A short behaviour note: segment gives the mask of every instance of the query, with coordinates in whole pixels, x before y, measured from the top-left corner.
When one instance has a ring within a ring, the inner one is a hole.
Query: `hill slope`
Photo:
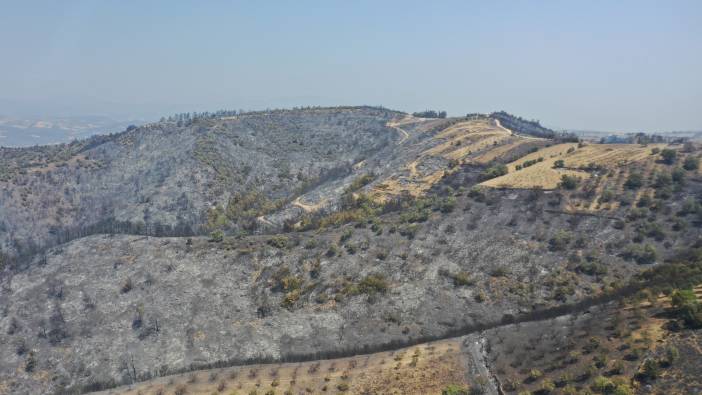
[[[166,122],[64,146],[2,151],[5,166],[2,240],[15,252],[38,252],[22,260],[9,259],[0,279],[0,353],[0,386],[18,394],[96,388],[228,361],[284,360],[296,356],[354,354],[449,336],[617,291],[648,267],[672,260],[698,244],[702,210],[696,198],[702,190],[699,170],[684,170],[680,164],[700,152],[667,145],[664,158],[660,147],[564,145],[560,136],[541,137],[532,123],[519,132],[504,128],[500,119],[483,116],[428,120],[382,109],[362,107],[281,111],[202,119],[183,125]],[[570,185],[508,184],[505,177],[553,169],[558,156],[583,176]],[[596,208],[590,202],[616,187],[617,194]],[[537,154],[546,157],[519,171],[517,167]],[[40,249],[73,237],[71,242]],[[626,181],[637,173],[638,184]]]

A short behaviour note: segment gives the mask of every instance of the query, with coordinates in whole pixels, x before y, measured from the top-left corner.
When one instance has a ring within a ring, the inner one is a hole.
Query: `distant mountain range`
[[[121,131],[131,124],[142,124],[145,120],[120,120],[102,116],[62,117],[30,117],[4,116],[0,115],[0,146],[11,147],[42,145],[69,142],[75,139],[85,138],[97,134],[104,134]]]
[[[563,129],[563,131],[571,133],[585,139],[598,139],[610,136],[622,136],[635,134],[633,132],[613,131],[578,130],[574,129]],[[655,131],[641,131],[644,133],[662,135],[668,137],[674,137],[687,138],[695,140],[699,140],[702,139],[702,130],[695,131],[671,131],[667,132]]]

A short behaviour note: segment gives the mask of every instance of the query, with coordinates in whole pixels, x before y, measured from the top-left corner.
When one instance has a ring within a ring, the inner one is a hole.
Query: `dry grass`
[[[430,142],[430,147],[419,153],[415,159],[407,163],[401,174],[385,180],[375,186],[372,194],[376,200],[383,201],[390,197],[405,194],[416,196],[422,195],[444,176],[452,171],[449,165],[437,166],[437,161],[450,162],[454,164],[485,164],[503,157],[533,139],[516,136],[490,119],[477,119],[454,124],[433,136]]]
[[[490,187],[505,188],[530,189],[534,188],[553,189],[557,188],[562,175],[571,175],[587,179],[591,177],[590,173],[578,169],[593,164],[608,169],[623,168],[635,163],[654,164],[655,158],[651,153],[652,148],[661,148],[666,145],[661,144],[644,146],[636,144],[591,144],[580,147],[573,142],[551,146],[529,154],[508,164],[508,174],[483,182],[482,185]],[[517,166],[540,158],[543,160],[517,171]],[[556,169],[552,167],[557,160],[564,160],[565,167]]]
[[[297,197],[292,203],[292,205],[296,206],[302,209],[306,212],[312,212],[317,211],[324,207],[328,202],[325,198],[315,203],[311,204],[306,203],[301,200],[301,197]]]
[[[161,378],[104,392],[124,395],[155,394],[160,390],[165,394],[173,394],[176,389],[184,387],[187,394],[229,394],[246,395],[255,391],[261,395],[272,389],[275,394],[283,394],[288,390],[295,394],[343,393],[348,394],[380,393],[389,394],[440,394],[447,383],[465,384],[466,371],[460,356],[460,340],[450,339],[416,346],[390,352],[384,352],[355,357],[300,363],[256,365],[200,371]]]

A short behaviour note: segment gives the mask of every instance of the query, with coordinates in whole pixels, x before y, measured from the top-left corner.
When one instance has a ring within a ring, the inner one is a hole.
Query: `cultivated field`
[[[484,165],[492,161],[519,156],[518,152],[528,146],[541,146],[546,144],[546,140],[535,138],[530,138],[514,135],[509,130],[501,127],[494,119],[476,119],[457,123],[443,130],[431,137],[427,143],[428,148],[422,150],[414,160],[408,162],[402,172],[376,184],[373,190],[373,195],[376,199],[383,200],[389,197],[404,194],[418,196],[424,193],[455,167],[462,164],[471,164]]]
[[[579,145],[575,143],[566,143],[540,149],[508,164],[508,174],[485,181],[481,185],[494,188],[541,189],[548,190],[558,188],[562,176],[567,175],[580,178],[584,192],[569,196],[569,205],[571,209],[590,210],[615,209],[619,202],[606,196],[617,196],[625,191],[624,185],[630,174],[634,172],[642,175],[646,180],[670,166],[659,163],[660,156],[652,154],[654,150],[665,148],[665,144],[640,145],[636,144],[593,144]],[[653,193],[651,188],[641,188],[632,199],[637,200],[641,195]],[[562,161],[562,167],[555,166],[557,161]]]
[[[447,384],[465,385],[467,373],[461,354],[461,339],[450,339],[398,350],[353,357],[301,363],[265,364],[199,371],[160,378],[146,382],[102,392],[99,394],[142,395],[161,394],[223,394],[227,395],[276,394],[380,394],[439,394]]]

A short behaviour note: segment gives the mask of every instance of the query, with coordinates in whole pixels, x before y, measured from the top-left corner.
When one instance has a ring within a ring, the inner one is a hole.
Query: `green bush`
[[[558,160],[556,160],[553,165],[553,168],[561,168],[565,167],[564,161],[560,159]]]
[[[685,170],[679,167],[676,167],[671,173],[671,177],[673,182],[679,186],[684,185],[685,181]]]
[[[675,163],[677,157],[677,153],[675,150],[666,148],[662,150],[661,150],[660,154],[663,162],[670,165],[671,164]]]
[[[606,275],[608,270],[606,266],[598,262],[583,262],[577,266],[576,270],[582,273],[593,276],[597,275],[598,276]]]
[[[559,183],[559,187],[563,189],[571,190],[576,189],[580,181],[580,178],[575,176],[567,175],[562,175],[561,178],[561,182]]]
[[[267,242],[268,244],[272,246],[280,249],[284,249],[288,247],[289,245],[289,238],[283,235],[277,235],[270,238]]]
[[[365,277],[358,285],[358,292],[368,294],[382,293],[386,293],[389,287],[387,282],[382,274],[372,274]]]
[[[683,163],[683,167],[685,170],[692,171],[696,171],[699,167],[699,158],[692,156],[687,156],[684,161]]]
[[[612,395],[633,395],[633,391],[629,385],[627,384],[618,384],[612,393]]]
[[[639,173],[630,173],[627,179],[624,184],[624,186],[628,189],[632,189],[632,190],[640,188],[643,184],[644,183],[643,176]]]
[[[480,176],[480,180],[486,180],[498,177],[504,175],[508,173],[508,169],[506,165],[502,164],[498,164],[491,166],[482,172]]]
[[[689,289],[683,290],[674,290],[671,296],[671,301],[672,305],[676,311],[676,315],[688,326],[693,328],[702,327],[702,304],[697,299],[693,291]]]
[[[469,273],[465,271],[461,271],[454,274],[449,273],[448,276],[452,280],[455,287],[468,286],[474,285],[475,281]]]
[[[213,242],[222,242],[224,238],[224,234],[223,231],[219,230],[217,230],[210,233],[210,241]]]
[[[623,257],[628,260],[633,260],[640,264],[650,264],[654,263],[657,257],[657,253],[655,247],[649,244],[642,245],[632,244],[623,252]]]
[[[556,387],[553,381],[549,379],[544,379],[541,385],[541,393],[548,394],[555,390]]]
[[[562,251],[566,249],[572,240],[572,233],[562,230],[558,230],[554,235],[549,241],[549,248],[553,251]]]
[[[608,378],[601,376],[599,376],[594,379],[592,386],[592,390],[602,393],[611,393],[615,389],[616,385]]]
[[[453,384],[446,386],[442,391],[442,395],[469,395],[469,391],[467,387],[465,386],[454,384]]]
[[[661,172],[656,175],[654,182],[654,187],[659,188],[668,186],[672,184],[672,177],[670,173],[666,172]]]
[[[639,377],[645,380],[655,380],[659,376],[660,372],[660,366],[658,361],[652,358],[647,358],[644,362],[641,369],[639,373]]]
[[[539,157],[538,159],[528,160],[522,163],[522,168],[530,167],[531,166],[535,164],[543,161],[543,157]]]
[[[529,371],[528,380],[534,382],[535,381],[539,379],[543,376],[543,372],[542,372],[538,369],[532,369]]]

